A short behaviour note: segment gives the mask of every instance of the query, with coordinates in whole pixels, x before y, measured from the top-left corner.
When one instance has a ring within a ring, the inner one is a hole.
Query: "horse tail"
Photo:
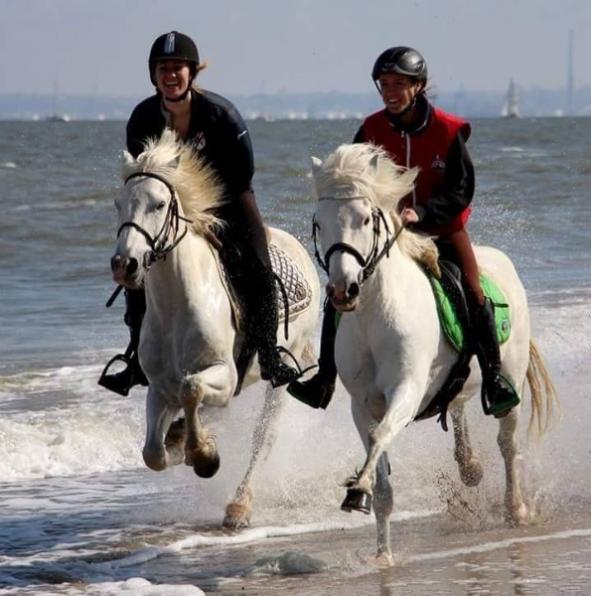
[[[528,433],[531,437],[535,433],[536,439],[541,439],[551,427],[555,419],[559,417],[561,412],[560,403],[555,387],[541,355],[535,343],[531,340],[529,346],[529,363],[526,375],[531,394],[532,406],[528,429]]]

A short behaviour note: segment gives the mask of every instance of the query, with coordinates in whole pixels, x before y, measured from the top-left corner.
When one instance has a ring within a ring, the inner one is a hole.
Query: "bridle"
[[[314,216],[312,222],[312,235],[316,259],[322,269],[329,275],[330,258],[334,253],[339,252],[352,255],[362,268],[360,285],[364,283],[374,272],[379,262],[385,257],[389,257],[389,252],[404,228],[403,225],[393,236],[383,212],[379,207],[372,207],[372,226],[373,230],[372,246],[367,257],[363,256],[355,247],[348,243],[338,242],[330,246],[323,257],[320,253],[317,240],[317,233],[320,228]],[[379,248],[379,241],[383,224],[386,236],[386,240],[381,250]],[[341,197],[319,197],[317,201],[332,200]],[[347,197],[348,200],[366,199],[362,196]]]
[[[159,260],[166,258],[167,254],[173,250],[182,240],[188,232],[188,226],[185,225],[184,229],[179,236],[180,221],[188,223],[192,223],[192,221],[180,215],[176,191],[170,182],[165,178],[157,174],[149,172],[134,172],[124,180],[124,184],[127,184],[131,179],[139,177],[146,177],[158,180],[164,184],[170,192],[171,198],[169,202],[167,213],[163,224],[159,232],[153,238],[146,230],[136,223],[132,221],[125,222],[118,228],[117,238],[125,228],[130,227],[141,233],[145,238],[151,250],[146,256],[143,264],[147,271],[152,264]]]

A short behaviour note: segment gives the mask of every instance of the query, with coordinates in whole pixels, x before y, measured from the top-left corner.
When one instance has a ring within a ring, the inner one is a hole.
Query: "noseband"
[[[312,234],[316,259],[322,269],[329,275],[330,258],[336,252],[351,254],[362,268],[360,284],[364,283],[375,270],[378,264],[384,256],[389,257],[389,253],[390,249],[396,241],[399,235],[404,228],[403,226],[392,236],[388,225],[382,210],[374,206],[372,209],[373,236],[371,249],[367,257],[363,257],[357,249],[350,244],[342,242],[335,243],[329,247],[323,258],[319,252],[317,240],[317,233],[320,228],[314,216],[312,222],[313,227]],[[379,240],[381,233],[381,225],[383,224],[386,236],[386,240],[384,245],[380,251],[379,247]],[[336,197],[320,197],[318,201],[334,199]],[[351,197],[348,199],[362,199],[366,197]]]
[[[125,228],[130,227],[141,233],[145,238],[151,250],[147,255],[143,265],[147,270],[155,262],[162,259],[180,243],[187,233],[188,229],[187,225],[179,237],[179,226],[181,220],[188,223],[192,223],[192,221],[180,215],[175,189],[168,180],[157,174],[149,172],[134,172],[124,180],[124,185],[133,178],[142,177],[152,178],[158,180],[164,184],[170,192],[171,198],[169,203],[167,213],[163,224],[157,235],[153,237],[143,228],[133,221],[124,222],[118,229],[117,238]],[[168,240],[172,233],[172,240]]]

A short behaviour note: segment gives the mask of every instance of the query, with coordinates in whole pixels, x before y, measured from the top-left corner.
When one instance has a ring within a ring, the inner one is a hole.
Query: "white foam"
[[[104,582],[90,585],[81,593],[93,595],[114,594],[131,594],[135,596],[200,596],[205,594],[202,590],[195,586],[188,584],[179,584],[175,585],[167,584],[153,584],[149,581],[143,578],[136,577],[120,582]]]
[[[112,595],[153,596],[204,596],[204,592],[196,586],[189,584],[154,584],[146,579],[139,577],[135,577],[122,581],[102,581],[90,583],[81,587],[71,584],[60,584],[58,593],[70,596],[88,595],[93,596]],[[20,595],[31,594],[36,595],[48,593],[54,593],[54,589],[43,590],[43,585],[36,585],[32,587],[21,587],[10,589],[0,590],[0,594],[15,594]],[[52,584],[51,588],[56,588]]]
[[[419,562],[431,560],[438,560],[477,553],[486,553],[520,544],[533,543],[556,540],[562,540],[580,537],[591,537],[591,528],[587,529],[579,529],[562,531],[550,534],[522,537],[518,537],[497,541],[484,543],[442,551],[437,551],[408,557],[408,562]]]
[[[232,535],[215,535],[199,534],[191,535],[167,545],[142,548],[120,559],[94,564],[93,566],[97,571],[109,573],[121,568],[129,567],[148,562],[166,554],[177,553],[183,550],[212,546],[232,546],[248,544],[274,538],[279,538],[311,533],[328,532],[339,530],[348,530],[375,524],[373,518],[369,517],[342,521],[329,521],[288,526],[284,527],[270,526],[248,529]],[[432,516],[435,512],[403,512],[391,515],[393,521]]]
[[[63,476],[82,475],[142,467],[141,450],[143,426],[139,412],[130,413],[130,408],[105,408],[103,412],[87,403],[85,407],[75,407],[11,414],[0,419],[0,481],[13,482],[27,479]]]

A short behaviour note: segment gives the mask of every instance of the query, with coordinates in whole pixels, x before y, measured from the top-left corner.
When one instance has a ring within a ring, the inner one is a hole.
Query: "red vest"
[[[392,160],[398,165],[412,168],[418,165],[419,171],[413,194],[407,196],[402,199],[401,206],[411,206],[416,203],[427,203],[430,197],[440,194],[443,188],[448,151],[461,130],[466,141],[469,137],[471,129],[469,124],[458,117],[433,107],[429,123],[422,131],[409,135],[393,128],[384,110],[371,115],[363,122],[363,136],[365,141],[383,147],[390,155]],[[468,206],[446,226],[427,226],[418,224],[418,229],[432,235],[444,235],[460,229],[467,221],[472,211]]]

